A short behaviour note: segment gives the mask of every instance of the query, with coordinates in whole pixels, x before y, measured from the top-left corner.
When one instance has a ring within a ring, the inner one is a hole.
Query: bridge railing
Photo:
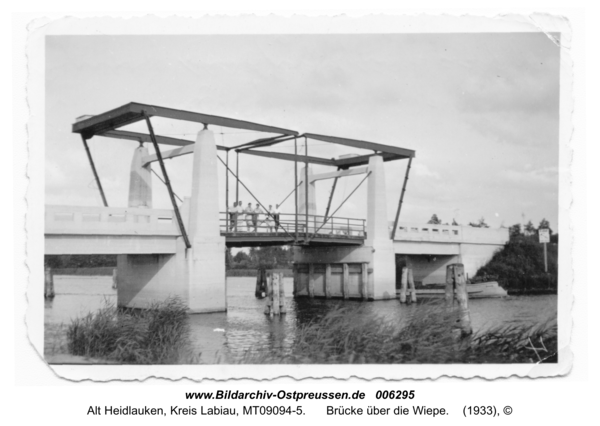
[[[441,225],[408,223],[399,223],[395,236],[395,241],[425,241],[459,243],[488,244],[504,244],[508,241],[509,237],[507,228],[481,228],[468,226],[454,225]],[[390,225],[390,236],[391,234],[393,225]]]
[[[70,206],[48,205],[45,211],[45,234],[88,234],[93,233],[111,235],[137,235],[141,234],[156,235],[179,235],[173,211],[164,209],[126,208],[121,208],[82,206]]]
[[[463,238],[462,226],[426,224],[406,223],[399,223],[395,236],[395,240],[426,241],[442,241],[447,240],[458,241]],[[391,236],[392,229],[390,229],[390,234]]]
[[[229,216],[226,212],[220,212],[220,229],[222,233],[232,234],[239,233],[267,234],[274,233],[295,235],[296,231],[303,238],[308,231],[309,237],[316,232],[320,236],[331,236],[365,238],[366,234],[365,219],[339,217],[329,217],[324,225],[325,217],[321,215],[308,215],[308,224],[306,214],[299,214],[296,228],[295,214],[280,213],[278,219],[265,213],[256,214],[236,213],[229,212]]]

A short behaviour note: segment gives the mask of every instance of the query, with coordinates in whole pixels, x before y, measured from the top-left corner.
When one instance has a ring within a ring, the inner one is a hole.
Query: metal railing
[[[316,232],[316,236],[354,237],[359,238],[366,238],[366,221],[362,219],[339,217],[330,217],[325,221],[324,215],[308,215],[308,228],[306,214],[299,214],[296,228],[295,214],[285,213],[280,213],[278,217],[262,212],[258,214],[236,213],[229,212],[229,218],[226,212],[220,212],[220,229],[223,234],[240,234],[244,233],[261,234],[282,234],[290,236],[296,236],[302,240],[307,234],[310,239]]]

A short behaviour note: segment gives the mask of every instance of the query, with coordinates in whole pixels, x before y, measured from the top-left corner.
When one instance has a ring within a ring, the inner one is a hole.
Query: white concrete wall
[[[502,249],[504,245],[490,244],[461,244],[461,261],[464,265],[466,274],[470,277],[472,277],[476,274],[477,270],[491,260],[495,252]]]
[[[117,295],[118,305],[123,307],[146,308],[151,302],[162,301],[170,297],[178,297],[185,303],[189,302],[187,269],[185,263],[185,247],[181,237],[177,241],[178,249],[176,255],[118,255],[117,260]]]
[[[450,264],[459,262],[459,257],[456,255],[438,255],[434,256],[418,255],[407,255],[407,266],[413,270],[413,275],[415,282],[420,282],[425,285],[431,284],[444,283],[446,278],[446,267]]]
[[[467,226],[457,226],[405,223],[400,223],[394,242],[394,249],[397,255],[407,255],[412,266],[416,281],[421,281],[425,284],[441,283],[445,282],[445,269],[448,263],[460,262],[464,264],[466,273],[469,277],[473,277],[479,268],[485,265],[493,256],[496,251],[502,249],[509,239],[508,228],[478,228]]]

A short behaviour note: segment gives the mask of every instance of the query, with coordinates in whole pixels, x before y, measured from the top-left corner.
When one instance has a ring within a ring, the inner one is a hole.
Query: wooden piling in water
[[[280,314],[285,314],[286,312],[285,299],[285,294],[283,277],[283,273],[278,273],[274,274],[277,278],[276,282],[278,282],[279,294],[279,310]]]
[[[271,310],[274,315],[280,315],[280,300],[279,289],[280,291],[279,284],[279,275],[269,272],[267,276],[268,283],[269,281],[272,292],[272,299]]]
[[[285,300],[285,294],[283,284],[283,273],[279,272],[266,271],[266,280],[267,300],[265,308],[265,315],[277,315],[286,313]]]
[[[410,299],[412,303],[416,303],[417,301],[417,296],[413,275],[413,270],[410,268],[408,268],[408,284],[410,292],[411,298],[412,299]]]
[[[267,273],[266,276],[266,302],[264,314],[268,315],[272,314],[272,288],[271,281]]]
[[[55,296],[54,288],[53,275],[52,269],[48,266],[45,270],[45,276],[44,297],[46,299],[53,299]]]
[[[400,303],[406,303],[407,288],[408,282],[408,268],[403,266],[402,271],[401,281],[400,298]]]
[[[468,293],[463,264],[458,263],[454,265],[454,280],[456,291],[455,297],[458,302],[459,308],[460,327],[463,335],[468,335],[472,334],[472,329],[470,316],[470,312],[468,308]]]
[[[449,264],[451,265],[447,265],[446,276],[445,297],[446,305],[451,306],[453,302],[454,294],[454,264]]]
[[[259,299],[261,299],[267,296],[266,287],[266,272],[265,268],[259,268],[257,271],[257,277],[255,291],[255,297]]]
[[[299,281],[299,279],[298,266],[295,264],[293,264],[293,295],[295,298],[298,293]]]

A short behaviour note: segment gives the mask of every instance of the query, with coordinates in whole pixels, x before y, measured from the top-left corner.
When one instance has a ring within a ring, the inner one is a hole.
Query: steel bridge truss
[[[173,190],[163,160],[174,158],[194,152],[194,142],[189,140],[156,135],[151,122],[151,117],[159,117],[203,124],[206,129],[210,125],[268,133],[277,135],[261,138],[232,147],[217,145],[217,149],[226,153],[225,161],[218,157],[226,169],[226,217],[229,217],[229,174],[233,176],[236,182],[235,201],[239,200],[240,183],[266,212],[266,208],[240,179],[239,172],[239,154],[256,156],[294,162],[294,188],[281,204],[293,193],[295,200],[294,226],[281,228],[287,235],[287,239],[297,244],[309,244],[324,227],[335,222],[333,216],[367,178],[370,173],[365,166],[371,156],[378,155],[382,157],[384,162],[405,159],[409,160],[396,213],[393,234],[395,234],[405,193],[412,160],[415,156],[414,150],[360,140],[306,133],[301,134],[292,130],[229,118],[138,103],[129,103],[120,107],[98,115],[83,117],[72,125],[72,132],[80,134],[104,205],[108,205],[87,141],[95,136],[99,136],[137,141],[141,144],[151,142],[155,149],[155,154],[149,155],[142,160],[144,166],[156,161],[160,164],[163,182],[167,187],[181,234],[187,247],[191,247],[180,212],[175,200],[176,195]],[[311,228],[309,222],[311,216],[308,212],[308,198],[310,181],[334,178],[325,215],[321,217],[322,223]],[[368,154],[344,158],[323,158],[308,155],[308,139],[372,151]],[[359,184],[331,215],[329,213],[334,192],[339,178],[359,174],[366,174]],[[264,149],[290,140],[294,140],[294,154],[266,151]],[[314,164],[335,167],[338,171],[308,176],[308,164]],[[123,130],[119,128],[145,120],[148,130],[148,134]],[[298,213],[297,191],[301,184],[305,185],[305,199],[306,213]],[[234,173],[229,166],[229,151],[236,152],[236,170]],[[305,149],[303,154],[298,153],[297,141],[300,137],[305,139]],[[305,174],[299,182],[297,163],[305,163]],[[178,147],[161,153],[159,144]],[[304,216],[304,223],[300,224],[300,216]]]

